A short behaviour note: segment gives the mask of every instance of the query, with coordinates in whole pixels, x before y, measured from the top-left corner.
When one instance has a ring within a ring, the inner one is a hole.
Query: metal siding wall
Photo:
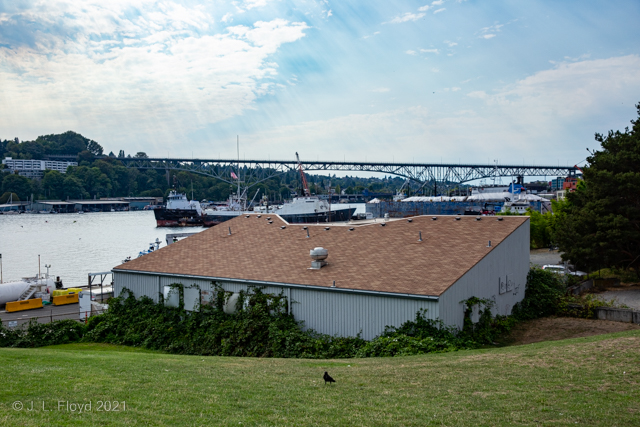
[[[440,297],[440,315],[445,324],[461,328],[463,324],[463,306],[459,301],[473,297],[493,299],[496,303],[493,310],[494,314],[506,315],[510,314],[514,304],[522,300],[524,296],[526,280],[529,268],[529,221],[527,221],[509,236],[445,292]],[[499,289],[499,280],[505,281],[507,277],[513,285],[512,291],[500,294]]]
[[[159,302],[158,280],[158,276],[146,275],[127,273],[113,272],[114,287],[114,296],[119,296],[123,289],[127,288],[132,291],[135,297],[138,298],[144,295],[149,296],[155,303]]]
[[[437,319],[439,315],[438,301],[422,299],[402,298],[327,291],[319,291],[296,288],[291,288],[284,293],[290,292],[291,310],[297,321],[304,321],[305,328],[331,335],[348,336],[355,336],[362,330],[362,338],[369,340],[383,332],[385,326],[399,326],[407,320],[414,320],[416,312],[422,308],[427,309],[427,319]],[[157,302],[163,286],[175,283],[186,285],[197,284],[201,290],[212,290],[211,280],[187,278],[176,276],[158,276],[130,273],[114,273],[114,291],[117,296],[124,287],[129,288],[137,298],[145,294]],[[237,292],[253,286],[240,283],[218,281],[226,291]],[[269,286],[264,288],[265,293],[279,294],[285,287]]]
[[[438,301],[355,294],[350,294],[339,292],[319,291],[291,288],[291,298],[299,303],[292,305],[292,311],[296,319],[304,322],[305,328],[332,335],[349,336],[355,336],[362,330],[362,338],[369,340],[380,334],[386,326],[399,326],[407,320],[414,320],[416,312],[421,308],[427,309],[427,318],[434,319],[438,318]]]

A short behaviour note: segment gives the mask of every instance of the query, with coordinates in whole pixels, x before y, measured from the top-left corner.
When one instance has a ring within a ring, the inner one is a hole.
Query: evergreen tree
[[[595,139],[601,143],[602,150],[593,152],[588,159],[588,167],[584,168],[584,182],[579,185],[576,191],[567,195],[568,201],[557,213],[554,229],[554,236],[560,248],[564,253],[563,258],[570,261],[579,268],[587,271],[605,267],[624,269],[633,269],[640,278],[640,104],[637,105],[639,119],[632,121],[633,129],[626,128],[624,132],[611,131],[605,136],[596,133]]]

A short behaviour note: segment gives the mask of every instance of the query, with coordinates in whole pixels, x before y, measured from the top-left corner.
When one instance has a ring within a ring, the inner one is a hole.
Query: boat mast
[[[304,196],[310,196],[310,193],[308,185],[302,166],[298,153],[296,151],[296,158],[297,160],[302,182]]]
[[[239,144],[239,135],[237,135],[237,154],[238,160],[237,167],[238,171],[237,178],[237,187],[238,185],[237,192],[237,199],[239,204],[241,198],[240,187],[240,165]],[[244,207],[243,205],[243,210],[246,210],[246,201]]]

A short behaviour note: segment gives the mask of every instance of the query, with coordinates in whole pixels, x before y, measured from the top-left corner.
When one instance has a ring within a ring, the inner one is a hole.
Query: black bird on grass
[[[327,382],[330,384],[336,382],[327,372],[325,370],[323,378],[325,382],[325,386]]]

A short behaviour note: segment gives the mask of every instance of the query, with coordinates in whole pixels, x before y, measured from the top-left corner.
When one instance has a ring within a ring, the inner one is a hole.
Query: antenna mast
[[[304,196],[310,196],[310,193],[308,185],[302,166],[298,153],[296,151],[296,157],[298,164],[299,170],[300,172],[303,189]]]
[[[237,147],[238,165],[237,163],[238,169],[238,174],[237,178],[238,186],[238,203],[240,200],[241,195],[240,192],[240,164],[239,145],[239,135],[237,135]]]

